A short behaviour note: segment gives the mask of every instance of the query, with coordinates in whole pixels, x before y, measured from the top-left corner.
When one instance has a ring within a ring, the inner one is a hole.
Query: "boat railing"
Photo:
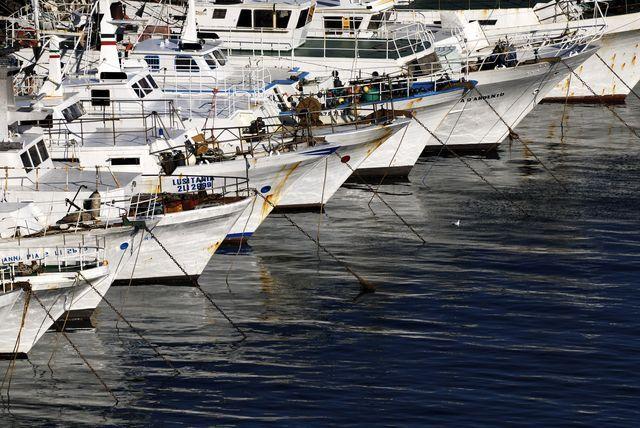
[[[51,119],[43,129],[43,136],[50,147],[69,149],[73,156],[73,147],[87,145],[89,141],[99,141],[103,144],[118,145],[118,135],[124,132],[129,138],[134,137],[148,143],[159,138],[170,138],[171,128],[184,126],[181,119],[176,117],[178,112],[171,106],[171,102],[167,101],[164,105],[163,111],[159,112],[150,108],[145,108],[142,102],[130,101],[113,101],[114,106],[117,103],[131,103],[129,108],[97,109],[91,110],[91,101],[86,100],[80,102],[90,114],[70,121],[63,119]],[[156,108],[159,103],[155,103]]]
[[[220,93],[229,92],[245,92],[259,93],[264,90],[268,82],[272,81],[269,71],[264,67],[246,67],[227,65],[203,73],[198,70],[177,72],[164,67],[154,71],[154,79],[165,92],[188,93],[210,93],[214,90]]]
[[[243,30],[233,26],[227,27],[217,27],[215,32],[223,43],[222,45],[230,49],[237,49],[245,51],[251,51],[253,55],[261,55],[267,52],[272,52],[280,55],[284,52],[288,52],[300,46],[305,42],[306,36],[302,29],[291,30],[287,29],[259,28],[247,28],[247,33],[243,34]]]
[[[393,13],[389,12],[382,12],[376,16],[369,19],[364,19],[361,12],[355,11],[341,11],[338,16],[322,16],[322,28],[309,28],[308,37],[321,38],[325,36],[347,38],[364,38],[381,40],[398,38],[400,37],[419,38],[423,35],[425,28],[422,22],[412,21],[399,21]],[[433,42],[430,37],[428,41]]]
[[[602,19],[607,13],[608,7],[608,3],[603,1],[593,0],[586,2],[576,2],[576,0],[559,0],[546,4],[533,6],[533,10],[541,23],[556,22],[563,22],[576,21],[582,19]],[[586,14],[591,8],[592,16]],[[604,12],[602,9],[601,4],[604,4]]]
[[[110,209],[107,215],[100,216],[106,228],[126,217],[131,220],[151,221],[163,215],[185,210],[197,209],[198,205],[193,201],[204,202],[208,205],[246,197],[250,195],[251,191],[247,177],[184,174],[172,175],[155,175],[143,174],[138,177],[132,194],[120,199],[112,199],[105,202],[106,206],[118,213],[117,215],[112,215]],[[184,156],[172,159],[176,166],[185,165]]]
[[[80,271],[106,264],[105,251],[106,237],[81,235],[81,241],[75,245],[25,247],[18,242],[12,246],[3,245],[0,249],[1,264],[0,269],[0,282],[5,293],[13,290],[16,284],[16,280],[46,272],[69,272]]]
[[[433,44],[433,35],[425,29],[423,25],[418,23],[404,24],[389,31],[386,37],[372,39],[369,34],[359,30],[349,37],[344,37],[326,34],[307,40],[304,44],[292,50],[277,52],[277,57],[286,58],[290,67],[296,67],[298,57],[326,58],[328,61],[332,58],[363,58],[395,60],[429,52]],[[273,56],[274,52],[255,51],[253,56]],[[233,49],[227,48],[227,57],[236,55]]]
[[[495,36],[485,39],[485,47],[480,49],[464,48],[457,60],[446,58],[440,58],[444,69],[453,72],[476,69],[481,70],[502,66],[509,67],[515,67],[544,59],[560,58],[566,55],[574,55],[584,51],[600,39],[604,33],[605,25],[596,24],[573,28],[557,33],[550,33],[544,30],[513,32],[500,36]],[[468,40],[461,31],[455,34],[461,46],[476,46],[480,40]]]
[[[74,172],[81,171],[88,171],[95,172],[96,180],[96,185],[103,189],[110,189],[121,185],[109,166],[103,166],[85,167],[73,165],[65,165],[55,166],[43,166],[32,167],[4,166],[0,167],[0,192],[2,192],[3,200],[7,200],[6,195],[11,191],[20,190],[38,191],[46,189],[42,186],[46,183],[54,186],[56,190],[70,192],[79,187],[75,181],[77,176]],[[56,174],[56,182],[52,183],[46,174],[53,171],[62,171],[62,174]],[[104,173],[108,174],[113,180],[113,184],[107,184],[101,178]]]
[[[298,108],[286,111],[277,116],[259,117],[248,126],[202,128],[204,139],[199,145],[200,151],[193,149],[193,144],[188,142],[183,145],[160,150],[160,152],[179,151],[184,154],[184,163],[189,164],[198,164],[202,158],[198,153],[210,152],[218,154],[207,161],[213,162],[231,159],[260,157],[295,151],[317,145],[323,141],[323,136],[348,130],[359,129],[392,122],[399,114],[393,110],[393,102],[389,100],[381,100],[375,103],[364,103],[360,105],[344,105],[325,108],[316,100],[310,102],[316,107],[300,108],[303,99],[299,99]],[[315,97],[307,96],[310,100]]]
[[[394,77],[389,75],[362,79],[352,80],[348,86],[339,86],[319,91],[315,96],[324,101],[322,106],[343,109],[353,105],[380,104],[386,104],[385,108],[392,108],[392,102],[415,97],[426,96],[453,89],[469,89],[475,85],[462,79],[453,79],[445,73],[437,73],[426,76]]]

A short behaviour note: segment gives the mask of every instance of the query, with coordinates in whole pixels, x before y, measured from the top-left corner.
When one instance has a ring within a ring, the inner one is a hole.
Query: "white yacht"
[[[195,14],[197,22],[197,39],[222,41],[227,48],[256,52],[271,51],[289,51],[304,43],[315,8],[315,0],[195,0]],[[186,15],[184,4],[172,4],[168,2],[155,3],[138,1],[126,2],[135,10],[143,10],[147,25],[166,29],[165,35],[170,34],[178,28]]]

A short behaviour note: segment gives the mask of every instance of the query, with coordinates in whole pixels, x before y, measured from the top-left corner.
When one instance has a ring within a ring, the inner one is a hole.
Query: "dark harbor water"
[[[95,331],[69,333],[74,343],[119,399],[117,406],[61,335],[49,332],[35,348],[29,361],[18,361],[12,373],[8,399],[4,383],[1,425],[75,424],[80,425],[254,425],[268,423],[290,426],[365,425],[536,425],[634,426],[640,421],[640,290],[640,142],[603,107],[568,106],[562,137],[562,105],[542,105],[518,129],[534,152],[566,187],[562,187],[519,143],[503,144],[498,159],[466,158],[469,163],[504,193],[499,195],[455,158],[423,158],[407,183],[381,186],[381,194],[428,241],[424,246],[377,200],[368,209],[369,193],[361,186],[342,188],[325,213],[295,214],[291,217],[314,236],[321,220],[320,241],[378,289],[354,302],[360,288],[356,280],[281,217],[270,218],[252,241],[252,250],[236,256],[233,251],[215,256],[200,283],[249,336],[244,342],[195,289],[153,286],[111,289],[107,297],[181,371],[176,376],[103,302]],[[640,128],[640,103],[615,108],[633,127]],[[450,225],[460,218],[461,227]]]

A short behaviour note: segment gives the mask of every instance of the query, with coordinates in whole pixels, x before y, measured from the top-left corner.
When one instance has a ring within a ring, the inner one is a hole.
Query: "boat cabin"
[[[265,1],[249,0],[223,0],[219,1],[198,2],[196,6],[196,18],[198,26],[198,37],[204,39],[221,39],[224,43],[225,47],[246,50],[258,50],[287,51],[299,46],[305,41],[308,29],[315,11],[315,0],[291,0],[281,1],[269,0]]]

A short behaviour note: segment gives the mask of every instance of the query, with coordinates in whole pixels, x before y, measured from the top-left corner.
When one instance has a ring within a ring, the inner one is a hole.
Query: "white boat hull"
[[[259,193],[246,208],[230,228],[226,237],[227,242],[247,239],[254,234],[260,225],[280,202],[282,198],[291,192],[294,184],[312,170],[313,166],[330,153],[335,148],[319,148],[305,151],[285,153],[276,155],[245,159],[241,159],[217,163],[203,164],[178,168],[174,174],[209,175],[228,177],[241,177],[247,174],[247,165],[248,169],[249,186]]]
[[[592,49],[565,60],[566,65],[561,62],[542,62],[531,65],[523,65],[516,68],[508,68],[470,73],[469,79],[478,82],[475,88],[466,95],[457,106],[452,109],[434,132],[439,139],[431,137],[424,148],[429,152],[441,152],[443,144],[452,149],[492,150],[496,148],[509,134],[509,129],[514,129],[533,109],[542,99],[549,90],[571,72],[567,67],[576,68],[594,53]]]
[[[324,206],[351,175],[361,165],[364,160],[378,149],[389,137],[402,128],[407,125],[408,121],[396,121],[395,123],[385,126],[380,125],[357,130],[349,133],[341,133],[330,137],[337,139],[331,142],[340,146],[336,151],[314,166],[312,171],[294,183],[291,190],[283,197],[278,205],[278,209],[290,210],[309,209]]]
[[[413,119],[407,127],[396,132],[374,152],[364,160],[357,170],[358,175],[362,177],[380,177],[407,176],[423,151],[427,140],[424,128]],[[460,89],[453,91],[422,98],[394,101],[394,108],[411,111],[421,123],[431,130],[435,130],[454,106],[458,103],[462,95],[463,91]]]
[[[104,281],[110,283],[109,267],[101,266],[83,271],[86,281],[80,277],[76,282],[75,275],[65,274],[46,274],[42,277],[59,276],[61,281],[53,281],[50,287],[40,288],[33,287],[30,291],[19,289],[0,296],[0,355],[7,356],[25,357],[42,336],[64,312],[70,310],[75,297],[84,295],[91,287],[88,282],[99,284]]]
[[[575,70],[580,79],[573,75],[568,76],[552,88],[543,101],[548,102],[585,102],[589,103],[605,101],[611,103],[622,103],[633,88],[640,80],[640,28],[632,31],[609,33],[604,35],[599,44],[600,48],[598,52]]]

